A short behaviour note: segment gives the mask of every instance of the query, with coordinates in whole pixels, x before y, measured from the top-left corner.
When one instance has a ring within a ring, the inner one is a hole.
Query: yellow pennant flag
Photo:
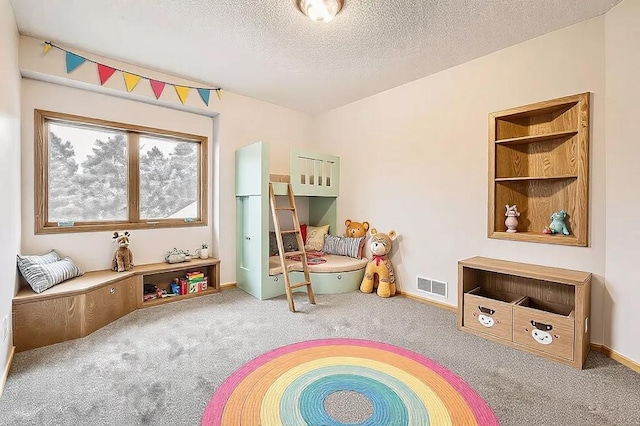
[[[131,74],[125,72],[123,75],[126,87],[128,92],[130,92],[135,88],[139,81],[140,81],[141,77],[137,75]]]
[[[46,55],[48,53],[52,46],[50,43],[45,43],[44,46],[44,50],[43,55]]]
[[[219,100],[222,100],[222,96],[221,89],[217,89],[216,92],[217,96]]]
[[[189,91],[189,87],[180,86],[176,86],[178,85],[174,86],[178,96],[182,104],[185,104]]]

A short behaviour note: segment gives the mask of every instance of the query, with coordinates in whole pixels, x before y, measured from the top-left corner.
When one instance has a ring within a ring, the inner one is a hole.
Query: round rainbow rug
[[[395,346],[367,340],[337,338],[307,341],[285,346],[264,354],[247,363],[227,378],[213,396],[206,408],[202,420],[202,426],[277,425],[300,425],[323,426],[352,425],[402,425],[435,426],[443,425],[490,426],[499,424],[493,412],[482,398],[463,380],[442,366],[417,353]],[[372,407],[369,417],[356,423],[339,421],[330,415],[325,408],[324,401],[339,392],[357,394]]]

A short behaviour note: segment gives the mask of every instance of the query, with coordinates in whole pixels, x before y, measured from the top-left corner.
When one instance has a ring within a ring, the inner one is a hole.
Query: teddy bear
[[[543,230],[543,233],[548,234],[556,234],[571,235],[565,223],[565,219],[567,215],[564,210],[560,210],[560,211],[552,213],[551,217],[550,215],[551,222],[549,226]]]
[[[116,242],[118,247],[115,252],[112,262],[112,269],[115,271],[121,272],[132,269],[134,265],[133,262],[133,254],[129,247],[130,242],[129,239],[130,233],[127,231],[123,233],[116,231],[113,235],[113,241]]]
[[[391,251],[392,243],[397,237],[396,232],[392,229],[388,234],[378,233],[376,229],[372,228],[370,232],[372,237],[370,243],[370,247],[373,257],[368,263],[365,270],[365,274],[360,286],[360,290],[365,293],[370,293],[377,287],[377,293],[379,297],[387,298],[395,295],[396,291],[395,277],[392,263],[387,254]]]
[[[345,235],[348,237],[364,237],[369,229],[369,223],[365,221],[361,223],[359,222],[353,222],[348,219],[345,222],[346,228],[347,226]]]

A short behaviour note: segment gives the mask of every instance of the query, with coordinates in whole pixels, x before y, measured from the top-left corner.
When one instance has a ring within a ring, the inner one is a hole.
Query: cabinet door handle
[[[337,275],[337,279],[340,280],[342,279],[342,276],[341,275]]]
[[[250,240],[251,238],[248,236],[245,237],[246,240]]]
[[[115,294],[116,290],[115,287],[111,287],[110,290],[110,294]]]

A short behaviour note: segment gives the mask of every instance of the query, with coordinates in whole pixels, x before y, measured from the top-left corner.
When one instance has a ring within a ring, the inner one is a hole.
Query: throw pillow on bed
[[[316,251],[322,251],[324,244],[325,235],[327,235],[329,230],[329,225],[325,225],[317,227],[311,226],[307,226],[307,236],[305,246],[305,250]]]
[[[351,237],[341,236],[325,235],[324,245],[322,249],[326,254],[330,254],[346,256],[358,259],[362,259],[362,253],[364,246],[366,236],[360,237]]]
[[[282,234],[285,252],[290,252],[298,250],[298,246],[297,239],[295,234]],[[275,235],[275,231],[269,231],[269,256],[278,256],[279,252]]]
[[[306,246],[307,236],[307,224],[301,224],[300,226],[302,239]]]
[[[85,274],[73,262],[71,258],[67,257],[61,260],[54,250],[44,255],[38,256],[26,256],[18,255],[18,267],[20,271],[35,293],[40,293],[64,281]]]

